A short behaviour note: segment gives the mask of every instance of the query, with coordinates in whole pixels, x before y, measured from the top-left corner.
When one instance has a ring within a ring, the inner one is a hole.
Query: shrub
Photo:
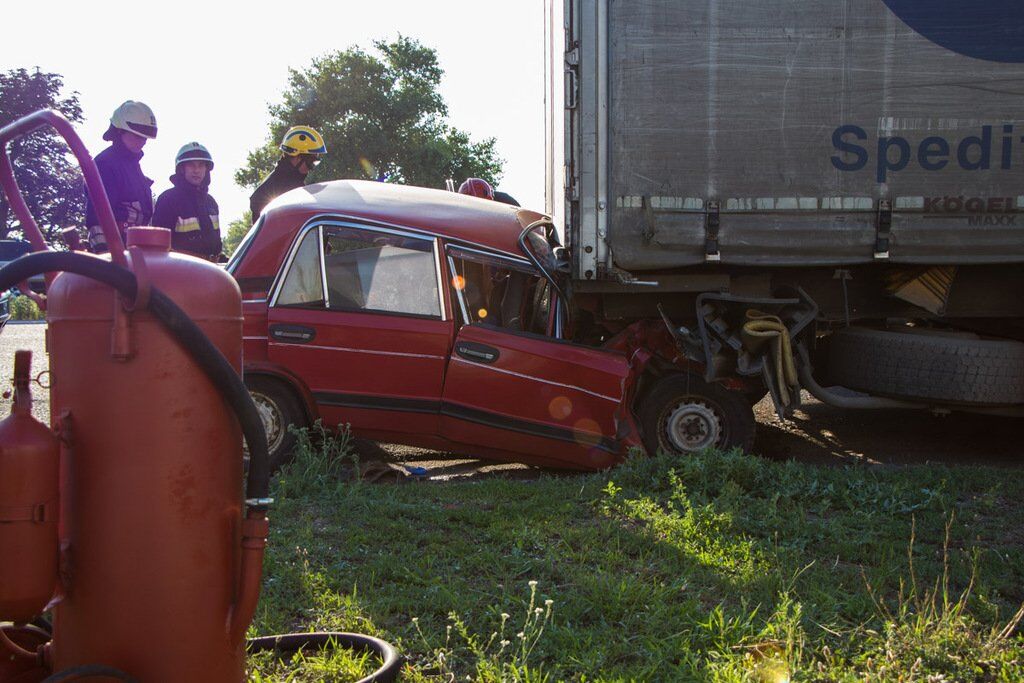
[[[34,301],[23,295],[17,295],[12,298],[10,304],[10,309],[11,319],[16,320],[41,320],[45,318],[45,315]]]

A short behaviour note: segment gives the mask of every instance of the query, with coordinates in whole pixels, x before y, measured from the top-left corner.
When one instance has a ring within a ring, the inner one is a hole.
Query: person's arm
[[[250,201],[251,219],[254,225],[265,207],[269,202],[267,186],[267,182],[265,181],[251,194]]]
[[[142,213],[140,220],[140,225],[146,225],[151,224],[154,211],[154,196],[152,190],[153,180],[146,178],[148,184],[144,195],[141,199]]]
[[[209,243],[209,255],[215,257],[219,255],[223,252],[223,243],[219,223],[219,207],[213,196],[209,197],[210,214],[213,228]]]

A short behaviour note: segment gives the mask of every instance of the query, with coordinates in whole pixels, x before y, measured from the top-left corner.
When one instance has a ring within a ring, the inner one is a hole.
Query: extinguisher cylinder
[[[215,682],[244,681],[244,631],[233,628],[243,563],[244,509],[241,432],[230,406],[187,352],[145,305],[141,293],[148,285],[173,299],[239,373],[241,362],[241,294],[230,274],[204,261],[170,251],[170,231],[132,227],[127,240],[140,291],[129,313],[125,301],[107,286],[72,273],[58,274],[49,295],[51,415],[70,415],[70,462],[61,490],[68,521],[62,527],[62,578],[67,575],[66,595],[54,610],[53,663],[56,671],[99,662],[117,668],[144,682]],[[124,335],[112,344],[112,332],[123,329]]]
[[[60,445],[55,433],[31,416],[31,395],[29,390],[31,359],[31,351],[17,351],[15,361],[14,401],[11,415],[0,422],[0,559],[0,621],[27,622],[42,612],[54,594],[58,573],[58,494]]]

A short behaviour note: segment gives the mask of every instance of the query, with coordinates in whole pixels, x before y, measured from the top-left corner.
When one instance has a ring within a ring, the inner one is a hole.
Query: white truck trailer
[[[943,0],[546,0],[547,210],[563,228],[568,255],[562,267],[573,295],[573,335],[579,341],[625,347],[623,337],[662,320],[672,349],[656,355],[657,376],[646,384],[652,395],[677,372],[699,374],[705,384],[757,397],[769,390],[783,416],[798,404],[801,386],[825,402],[849,408],[910,407],[1022,414],[1024,396],[1024,5],[1008,0],[972,3]],[[673,429],[719,430],[719,446],[742,445],[747,428],[729,428],[731,409],[689,423],[678,419],[685,407],[714,404],[698,391],[649,409],[661,446],[686,451]]]

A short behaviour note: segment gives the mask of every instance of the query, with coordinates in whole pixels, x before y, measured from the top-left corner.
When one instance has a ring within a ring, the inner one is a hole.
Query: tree
[[[12,142],[8,149],[15,171],[15,176],[32,214],[48,241],[53,241],[61,229],[81,223],[85,210],[84,181],[79,169],[62,140],[53,132],[43,129]],[[23,68],[10,70],[0,76],[0,126],[6,125],[21,117],[43,108],[57,109],[72,122],[82,122],[82,114],[77,91],[64,97],[62,75],[43,72],[37,68],[31,72]],[[5,195],[0,192],[0,239],[20,235],[21,228]]]
[[[246,166],[234,175],[238,185],[253,188],[273,167],[280,153],[276,147],[287,128],[298,124],[314,126],[324,135],[329,150],[321,165],[310,174],[311,181],[341,178],[365,178],[440,188],[448,178],[480,177],[495,183],[500,177],[502,161],[496,157],[494,137],[473,143],[468,134],[447,124],[447,107],[438,91],[443,72],[438,63],[436,51],[401,35],[394,42],[374,41],[375,55],[354,47],[318,58],[304,71],[290,70],[289,86],[281,102],[270,106],[272,121],[266,144],[249,154]]]
[[[242,217],[229,223],[227,233],[223,241],[223,251],[226,255],[231,256],[237,248],[249,230],[252,225],[251,214],[250,210],[245,210]]]

